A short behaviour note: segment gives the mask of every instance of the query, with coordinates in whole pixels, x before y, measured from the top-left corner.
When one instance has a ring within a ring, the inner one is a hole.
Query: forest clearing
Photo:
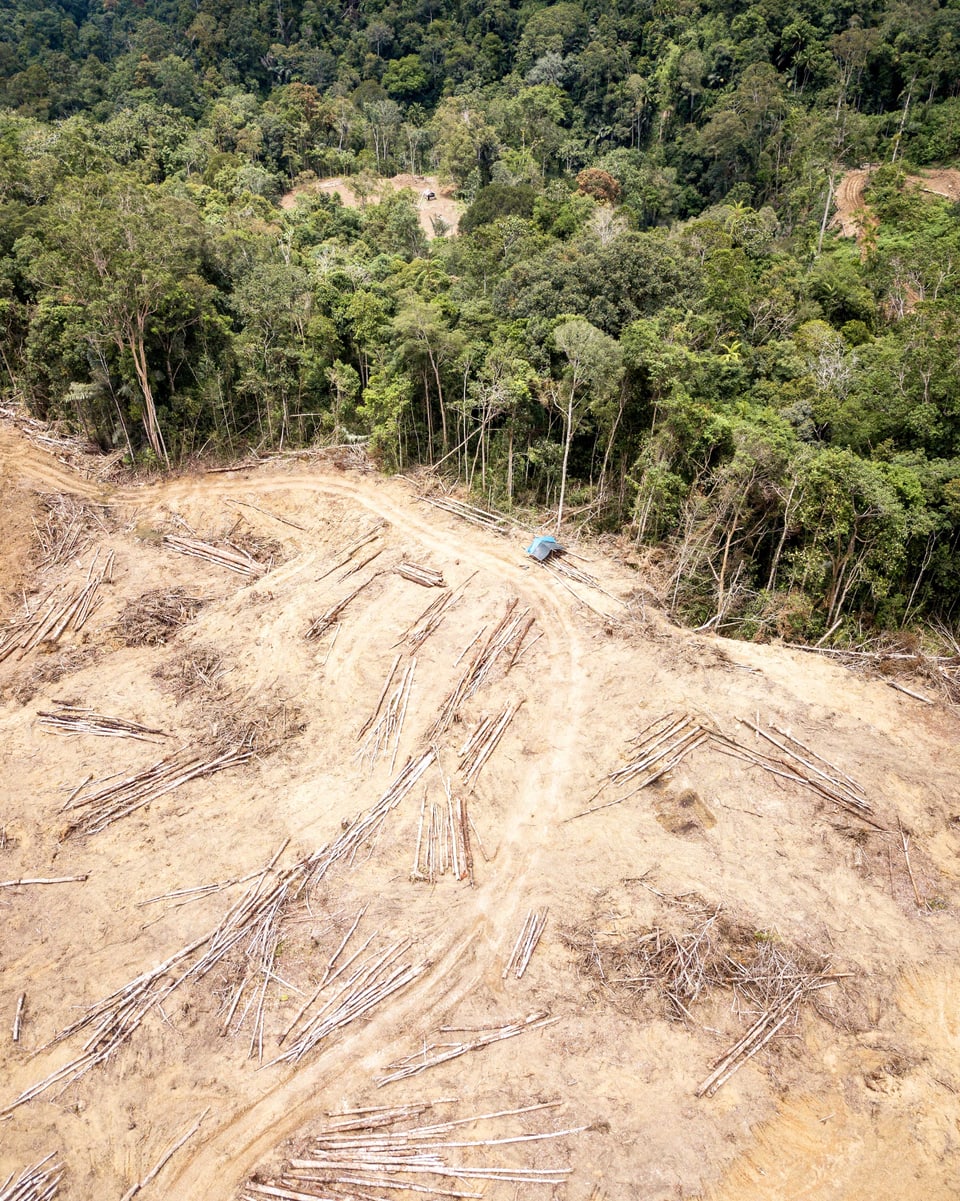
[[[264,1197],[458,1197],[591,1199],[954,1198],[960,1151],[958,714],[908,653],[870,672],[817,650],[734,641],[668,623],[625,540],[580,543],[541,567],[523,552],[534,531],[470,506],[430,474],[384,478],[354,449],[275,457],[259,465],[136,481],[95,471],[108,463],[5,420],[0,427],[0,497],[4,510],[0,644],[0,736],[6,749],[0,820],[0,1040],[0,1196],[248,1201]]]
[[[376,178],[371,181],[371,190],[361,196],[358,183],[338,177],[322,178],[311,184],[301,186],[285,194],[280,201],[280,207],[286,210],[294,208],[298,196],[315,192],[338,197],[346,208],[361,208],[367,203],[379,203],[387,192],[410,191],[415,198],[418,220],[421,228],[427,237],[456,235],[463,204],[453,199],[454,187],[441,187],[438,177],[404,173],[388,178]]]

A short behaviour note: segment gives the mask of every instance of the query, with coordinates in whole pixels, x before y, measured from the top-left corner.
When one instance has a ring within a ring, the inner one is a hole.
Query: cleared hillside
[[[99,481],[5,425],[0,430],[5,605],[0,647],[0,909],[0,1007],[6,1048],[0,1073],[0,1184],[50,1152],[65,1166],[58,1198],[121,1197],[189,1134],[140,1196],[200,1201],[267,1196],[661,1198],[953,1198],[960,1155],[960,1025],[952,1002],[958,987],[958,717],[816,655],[673,629],[647,603],[637,570],[584,546],[554,575],[523,554],[529,531],[484,529],[428,502],[443,497],[368,471],[360,458],[292,460],[135,486]],[[445,1141],[431,1169],[398,1148]],[[360,1152],[330,1126],[371,1125]],[[748,1036],[728,1078],[711,1073]],[[522,935],[530,912],[546,921],[538,940]],[[57,1072],[57,1080],[30,1100],[17,1100]]]

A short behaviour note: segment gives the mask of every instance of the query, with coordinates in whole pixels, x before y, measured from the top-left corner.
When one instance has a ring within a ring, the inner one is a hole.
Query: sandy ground
[[[453,198],[454,187],[441,187],[438,177],[401,174],[390,178],[377,180],[374,190],[362,200],[348,181],[338,177],[325,178],[287,193],[280,201],[281,207],[289,209],[295,205],[297,196],[309,192],[320,191],[339,196],[344,206],[359,209],[365,203],[377,203],[387,191],[411,190],[416,198],[419,223],[429,239],[439,235],[437,221],[441,219],[444,236],[452,236],[457,233],[463,206]],[[433,199],[426,198],[428,191],[433,193]]]
[[[203,1124],[139,1193],[145,1200],[228,1201],[252,1179],[271,1184],[332,1112],[445,1099],[444,1115],[465,1117],[557,1101],[555,1108],[479,1127],[483,1138],[584,1128],[556,1139],[461,1150],[462,1161],[570,1168],[562,1185],[445,1178],[442,1188],[495,1201],[524,1198],[685,1200],[955,1198],[960,1167],[959,772],[956,711],[920,702],[817,656],[676,630],[633,600],[641,581],[629,567],[583,545],[576,563],[598,586],[554,578],[523,555],[524,535],[495,536],[426,504],[412,483],[317,458],[133,486],[96,482],[0,423],[5,621],[14,622],[56,583],[83,583],[96,551],[116,558],[86,625],[0,663],[0,881],[87,876],[82,882],[0,888],[0,1180],[53,1151],[66,1168],[58,1198],[122,1197],[204,1113]],[[187,894],[180,891],[249,876],[279,855],[275,874],[334,841],[383,796],[407,759],[425,753],[430,726],[473,651],[513,599],[535,619],[524,654],[493,671],[435,745],[438,757],[378,830],[283,909],[282,936],[255,987],[263,1000],[263,1064],[246,1001],[225,1021],[240,969],[231,961],[167,995],[103,1064],[18,1106],[18,1096],[79,1055],[90,1030],[47,1045],[90,1007],[216,928],[249,884]],[[697,912],[718,910],[748,944],[804,949],[837,977],[712,1097],[695,1095],[716,1060],[754,1020],[724,989],[710,988],[679,1021],[640,982],[597,976],[578,949],[589,939],[626,946],[654,928],[683,931]],[[752,738],[738,718],[775,722],[862,786],[880,830],[804,788],[704,745],[636,796],[579,818],[580,811],[617,795],[597,788],[631,757],[627,742],[666,711],[688,713],[744,742]],[[130,776],[182,744],[209,746],[246,718],[277,744],[242,766],[187,783],[92,834],[69,834],[63,804],[87,777]],[[381,948],[401,943],[417,977],[293,1064],[268,1061],[363,909],[354,938]],[[446,789],[467,803],[474,830],[475,886],[449,872],[432,884],[411,879],[422,804],[446,805]],[[378,1088],[386,1065],[441,1039],[440,1027],[500,1027],[539,1011],[557,1021]],[[357,761],[358,732],[374,711],[397,652],[417,661],[395,760]],[[122,638],[117,619],[144,592],[180,587],[206,602],[164,645]],[[274,565],[254,582],[163,546],[163,534],[186,530],[272,553]],[[146,724],[170,735],[158,743],[50,732],[37,717],[60,701]],[[394,570],[403,559],[436,569],[463,597],[414,653],[396,644],[441,591],[420,587]],[[53,564],[30,531],[66,495],[87,523],[70,556]],[[458,752],[479,720],[524,702],[472,783],[458,767]],[[547,927],[522,978],[503,973],[528,910],[547,911]],[[440,1193],[342,1185],[319,1196],[423,1197]],[[365,583],[324,638],[305,638],[312,621]],[[19,1043],[9,1037],[20,995],[26,994]],[[911,883],[897,822],[909,837]],[[363,535],[367,546],[337,566]]]

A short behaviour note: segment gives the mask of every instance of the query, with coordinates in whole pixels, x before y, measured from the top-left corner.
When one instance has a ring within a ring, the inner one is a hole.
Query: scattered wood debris
[[[376,572],[346,596],[336,602],[319,617],[312,621],[306,633],[306,639],[317,639],[321,637],[338,622],[340,615],[354,599],[370,585],[380,573]]]
[[[546,926],[548,909],[541,911],[529,910],[526,917],[511,954],[502,972],[502,980],[512,974],[518,979],[522,978]]]
[[[49,1162],[54,1159],[54,1155],[50,1154],[31,1167],[26,1169],[15,1179],[12,1174],[0,1186],[0,1201],[51,1201],[56,1196],[64,1173],[63,1164]]]
[[[367,720],[358,737],[366,735],[357,753],[357,758],[361,764],[366,760],[372,765],[380,755],[388,753],[392,742],[391,771],[394,768],[416,668],[416,658],[412,660],[402,674],[384,709],[384,699],[398,669],[401,660],[398,654],[388,675],[372,717]]]
[[[407,1078],[467,1053],[516,1036],[529,1030],[543,1027],[559,1020],[544,1012],[535,1012],[522,1019],[500,1026],[475,1028],[442,1026],[437,1034],[461,1033],[476,1034],[475,1038],[462,1042],[424,1042],[421,1049],[387,1066],[384,1070],[386,1074],[375,1079],[378,1088],[394,1081]]]
[[[284,1061],[296,1063],[331,1034],[365,1015],[392,995],[418,978],[429,965],[425,962],[416,963],[404,961],[412,945],[409,939],[390,944],[385,950],[375,952],[357,966],[340,988],[323,1003],[318,1012],[287,1033],[292,1035],[292,1042],[271,1063]],[[327,977],[327,983],[315,992],[306,1010],[321,997],[325,987],[332,983],[340,973]],[[348,959],[341,972],[354,961],[356,955]],[[295,1025],[301,1022],[304,1015],[302,1010]]]
[[[629,933],[583,930],[565,932],[562,939],[576,952],[578,972],[595,981],[598,988],[641,998],[650,993],[658,999],[666,1016],[677,1021],[695,1021],[690,1008],[712,989],[732,990],[735,1012],[751,1026],[714,1064],[714,1070],[696,1090],[698,1096],[712,1095],[744,1064],[773,1039],[788,1023],[796,1023],[803,1000],[847,975],[831,972],[828,961],[727,920],[720,910],[684,904],[689,917],[682,930],[659,927]]]
[[[103,533],[108,530],[102,516],[86,503],[66,494],[44,497],[45,512],[42,525],[34,520],[34,526],[43,557],[43,568],[49,568],[61,564],[81,553],[87,540],[86,536],[95,524]]]
[[[186,1132],[165,1150],[153,1168],[139,1181],[134,1184],[123,1196],[121,1201],[131,1201],[158,1175],[173,1156],[200,1128],[204,1119],[209,1112],[209,1106],[200,1115]]]
[[[184,626],[193,619],[206,602],[204,598],[191,595],[182,587],[171,589],[153,589],[144,593],[126,606],[115,627],[127,646],[157,646],[165,644]]]
[[[69,705],[57,701],[57,711],[37,711],[40,724],[51,731],[64,734],[85,734],[127,738],[145,741],[156,741],[170,736],[163,731],[121,718],[99,714],[91,709]]]
[[[378,538],[386,523],[380,521],[373,529],[364,534],[340,553],[329,567],[316,577],[317,583],[347,565],[356,554]],[[359,569],[382,552],[381,548],[353,570]]]
[[[274,978],[271,955],[276,951],[285,912],[292,900],[320,882],[337,861],[351,860],[365,843],[374,838],[388,815],[419,780],[436,757],[431,747],[417,759],[410,759],[372,809],[347,824],[335,840],[287,868],[276,871],[276,865],[285,848],[286,842],[261,871],[238,901],[230,906],[217,926],[94,1005],[44,1047],[43,1051],[88,1030],[92,1031],[77,1056],[22,1093],[0,1111],[0,1118],[55,1086],[69,1087],[94,1067],[105,1062],[131,1038],[146,1018],[187,981],[200,981],[232,954],[240,954],[240,972],[263,974],[266,985]],[[262,1020],[257,1040],[262,1039]]]
[[[478,573],[474,572],[454,590],[445,592],[430,604],[394,645],[399,645],[405,642],[412,647],[418,647],[441,625],[448,612],[455,606],[462,597],[467,587]]]
[[[408,562],[401,562],[395,569],[396,573],[406,579],[426,587],[445,587],[444,578],[442,572]]]
[[[524,702],[522,698],[517,701],[509,703],[498,716],[486,715],[482,717],[474,731],[459,750],[458,755],[461,760],[460,770],[468,784],[472,784],[497,745],[515,715]]]
[[[411,880],[433,884],[449,870],[457,881],[467,878],[474,885],[474,864],[469,832],[470,824],[465,801],[460,797],[453,798],[448,791],[445,804],[432,803],[428,811],[425,792],[422,800]]]
[[[269,565],[259,561],[235,544],[224,540],[222,544],[216,544],[175,534],[165,534],[163,538],[163,546],[175,553],[198,558],[229,570],[250,579],[257,579],[269,569]]]
[[[873,815],[874,811],[859,784],[790,734],[772,725],[779,738],[761,728],[758,721],[751,722],[740,719],[742,724],[780,751],[780,756],[764,754],[700,722],[689,715],[670,712],[652,722],[628,744],[632,760],[609,775],[590,799],[595,800],[608,786],[634,785],[622,795],[586,809],[564,820],[569,821],[623,802],[673,769],[692,751],[707,743],[722,752],[760,767],[776,776],[801,784],[878,830],[886,829]]]
[[[68,629],[79,632],[100,603],[98,593],[102,583],[112,581],[114,555],[112,551],[107,554],[99,571],[95,571],[100,553],[98,549],[93,558],[83,585],[72,589],[58,586],[44,596],[32,611],[0,631],[0,662],[15,652],[19,652],[17,657],[21,659],[40,644],[55,645]]]
[[[516,662],[527,636],[536,621],[527,608],[515,614],[518,601],[514,598],[507,602],[504,615],[469,661],[453,689],[444,702],[427,738],[432,741],[438,739],[458,719],[462,704],[473,696],[490,676],[499,660],[503,659],[503,676],[507,675]],[[468,647],[479,640],[479,635],[475,635]]]
[[[164,663],[153,672],[154,678],[164,682],[180,701],[193,692],[220,693],[222,679],[232,669],[227,666],[218,651],[210,646],[195,644],[171,663]]]
[[[246,762],[256,754],[250,746],[243,744],[228,749],[211,758],[206,752],[188,749],[168,755],[135,775],[110,783],[105,779],[86,782],[76,790],[62,809],[71,811],[82,809],[82,813],[70,819],[64,831],[64,838],[79,833],[94,834],[190,781]]]
[[[329,1126],[313,1135],[305,1158],[291,1159],[281,1176],[269,1184],[259,1176],[243,1184],[239,1201],[258,1201],[265,1197],[290,1201],[337,1196],[372,1197],[358,1188],[428,1194],[432,1197],[480,1197],[483,1193],[463,1190],[465,1181],[488,1181],[557,1187],[565,1183],[573,1170],[571,1166],[527,1167],[513,1163],[483,1164],[462,1162],[477,1157],[484,1149],[527,1144],[542,1144],[584,1132],[585,1126],[470,1140],[443,1138],[459,1128],[557,1107],[559,1102],[535,1104],[516,1109],[452,1119],[413,1124],[435,1106],[451,1102],[430,1102],[417,1105],[371,1108],[334,1116]]]

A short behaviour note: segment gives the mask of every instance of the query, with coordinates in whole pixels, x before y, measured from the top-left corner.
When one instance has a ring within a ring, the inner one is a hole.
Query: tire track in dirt
[[[205,477],[114,490],[111,502],[136,505],[216,499],[253,491],[263,496],[303,490],[350,501],[381,518],[443,560],[453,560],[498,576],[515,586],[522,603],[530,605],[542,627],[549,665],[548,710],[540,714],[543,729],[553,733],[550,753],[526,760],[516,784],[517,804],[503,834],[495,874],[476,889],[459,913],[458,929],[435,950],[435,962],[426,975],[387,1010],[372,1017],[368,1024],[265,1090],[260,1097],[232,1114],[179,1164],[167,1187],[182,1201],[205,1201],[235,1188],[265,1158],[320,1111],[324,1085],[339,1064],[350,1063],[358,1081],[371,1078],[378,1066],[406,1048],[411,1026],[429,1024],[431,1014],[460,1004],[490,971],[491,963],[513,936],[529,900],[522,887],[524,874],[536,868],[539,856],[536,825],[557,820],[563,813],[564,789],[584,718],[582,692],[577,683],[585,651],[573,612],[575,602],[518,563],[515,550],[496,545],[489,534],[476,532],[464,539],[463,527],[438,517],[427,519],[397,487],[383,481],[357,482],[300,472],[255,474],[241,478]]]

